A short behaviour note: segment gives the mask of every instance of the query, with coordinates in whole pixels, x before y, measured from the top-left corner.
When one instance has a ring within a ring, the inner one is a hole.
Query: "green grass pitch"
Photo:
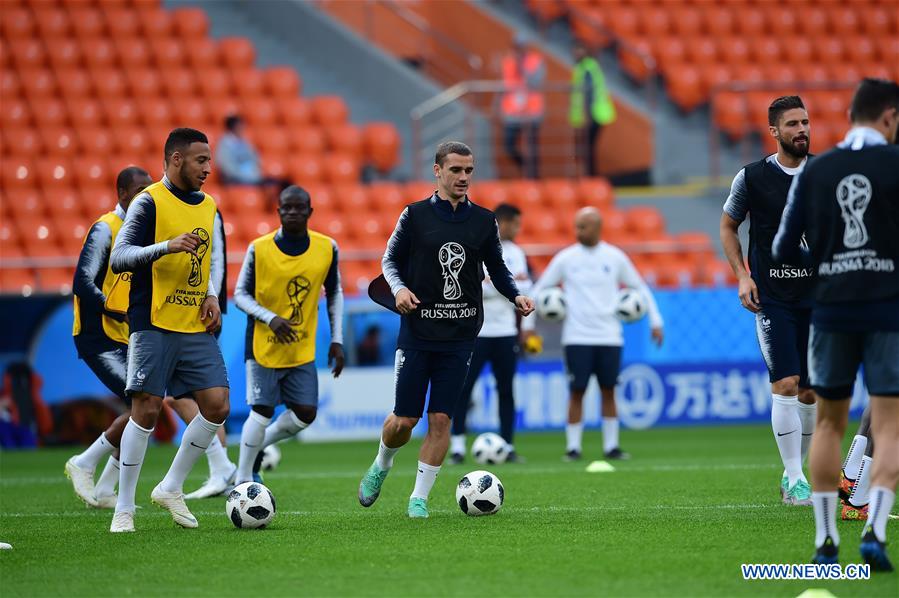
[[[76,500],[62,469],[72,450],[0,453],[0,540],[12,543],[14,550],[0,552],[0,593],[4,596],[238,595],[523,596],[601,595],[606,596],[796,596],[810,588],[825,588],[837,596],[897,596],[897,574],[875,574],[869,581],[743,581],[740,563],[806,563],[812,554],[813,522],[811,509],[779,505],[777,454],[767,426],[735,427],[667,429],[622,433],[622,445],[635,457],[612,473],[585,473],[589,456],[599,454],[600,435],[589,431],[585,436],[586,461],[562,463],[562,434],[523,434],[515,445],[528,463],[487,467],[500,477],[506,489],[506,505],[495,517],[465,517],[454,503],[455,483],[477,465],[444,466],[432,494],[429,520],[408,520],[404,510],[413,485],[417,443],[401,450],[379,500],[371,509],[363,509],[356,500],[357,483],[374,456],[375,442],[317,445],[285,444],[280,467],[265,478],[280,509],[269,530],[235,530],[224,514],[224,497],[190,503],[201,527],[183,531],[149,501],[149,492],[163,475],[176,447],[151,447],[138,490],[137,534],[108,534],[111,512],[88,510]],[[860,523],[841,523],[841,564],[858,563]],[[207,471],[202,460],[187,483],[188,491],[198,487]],[[899,559],[894,543],[891,558]],[[899,532],[891,522],[892,538]]]

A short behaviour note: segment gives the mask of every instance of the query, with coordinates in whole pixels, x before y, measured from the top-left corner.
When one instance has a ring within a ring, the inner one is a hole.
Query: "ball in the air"
[[[226,503],[226,514],[234,525],[238,528],[253,529],[265,527],[271,522],[275,514],[275,499],[267,487],[257,482],[246,482],[235,487],[228,495]]]
[[[553,322],[557,322],[561,321],[565,318],[567,311],[567,306],[565,296],[563,290],[558,287],[551,287],[540,292],[536,298],[536,309],[537,313],[542,319]]]
[[[618,319],[627,323],[635,322],[644,317],[647,311],[647,307],[645,299],[641,293],[634,289],[625,288],[619,292],[615,309],[615,314]]]
[[[470,516],[492,515],[498,512],[504,503],[504,488],[499,479],[492,473],[480,470],[471,472],[462,477],[457,486],[456,493],[456,501],[463,513]]]
[[[497,434],[493,433],[483,433],[476,438],[471,448],[472,456],[477,463],[482,464],[497,464],[504,463],[508,457],[510,451],[509,446],[503,438]]]

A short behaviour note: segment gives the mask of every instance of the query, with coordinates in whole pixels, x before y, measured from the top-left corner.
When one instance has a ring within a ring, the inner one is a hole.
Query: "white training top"
[[[589,247],[579,244],[572,245],[559,252],[551,261],[546,270],[534,286],[533,293],[535,299],[543,289],[560,285],[564,287],[567,306],[567,314],[563,324],[562,345],[598,345],[623,346],[622,324],[614,314],[619,290],[621,286],[634,289],[642,293],[646,299],[650,324],[653,328],[663,326],[663,320],[651,292],[626,254],[617,247],[601,241],[597,246]],[[525,320],[524,328],[530,329],[534,327],[533,316]]]
[[[488,338],[518,336],[515,305],[499,293],[487,277],[482,283],[483,295],[484,324],[478,336]],[[527,295],[532,283],[529,276],[526,258],[522,249],[509,239],[501,242],[504,263],[515,280],[522,295]]]

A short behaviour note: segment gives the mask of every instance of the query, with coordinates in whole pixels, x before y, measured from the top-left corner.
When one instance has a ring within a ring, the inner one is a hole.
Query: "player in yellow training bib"
[[[216,208],[214,199],[200,190],[211,171],[211,153],[206,135],[194,129],[178,128],[169,134],[164,147],[165,176],[134,198],[110,257],[113,273],[131,272],[128,314],[130,329],[126,391],[132,399],[132,413],[121,440],[119,493],[110,532],[134,532],[135,491],[147,445],[166,394],[178,397],[193,395],[200,411],[185,430],[180,447],[165,478],[152,490],[151,500],[171,512],[174,521],[182,527],[195,528],[199,525],[184,503],[182,484],[199,456],[205,452],[229,413],[228,379],[222,354],[213,333],[222,325],[216,285],[210,280]]]
[[[236,305],[249,315],[246,350],[247,400],[252,410],[243,427],[236,483],[251,481],[257,476],[263,448],[278,441],[293,436],[310,425],[316,417],[318,401],[318,386],[315,357],[318,305],[321,289],[325,289],[331,336],[328,360],[335,378],[340,375],[345,363],[342,340],[343,297],[338,266],[338,247],[333,239],[307,228],[312,211],[310,194],[299,186],[290,186],[281,193],[278,210],[282,228],[255,240],[249,246],[239,276],[234,297]],[[282,401],[288,408],[272,423],[275,407]]]

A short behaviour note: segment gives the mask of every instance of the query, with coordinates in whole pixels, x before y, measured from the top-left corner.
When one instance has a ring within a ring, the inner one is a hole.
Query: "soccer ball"
[[[272,444],[264,448],[261,464],[262,470],[267,471],[273,470],[279,465],[281,458],[281,451],[276,445]]]
[[[251,529],[262,528],[269,524],[275,515],[275,499],[266,486],[255,482],[246,482],[235,487],[228,495],[226,503],[226,514],[234,525],[238,528],[247,528]]]
[[[553,322],[557,322],[561,321],[565,318],[567,311],[567,306],[564,293],[562,289],[558,287],[553,287],[542,290],[536,299],[536,309],[537,313],[542,319]]]
[[[619,291],[615,312],[616,317],[620,320],[627,323],[636,322],[645,316],[647,310],[646,303],[642,293],[634,289],[625,288]]]
[[[476,438],[472,446],[472,456],[477,463],[484,464],[499,464],[505,462],[509,454],[509,447],[505,440],[497,434],[493,433],[483,433]]]
[[[466,474],[457,485],[456,494],[456,501],[463,513],[472,516],[490,515],[498,512],[504,503],[504,488],[499,479],[493,474],[486,471],[478,470]]]

